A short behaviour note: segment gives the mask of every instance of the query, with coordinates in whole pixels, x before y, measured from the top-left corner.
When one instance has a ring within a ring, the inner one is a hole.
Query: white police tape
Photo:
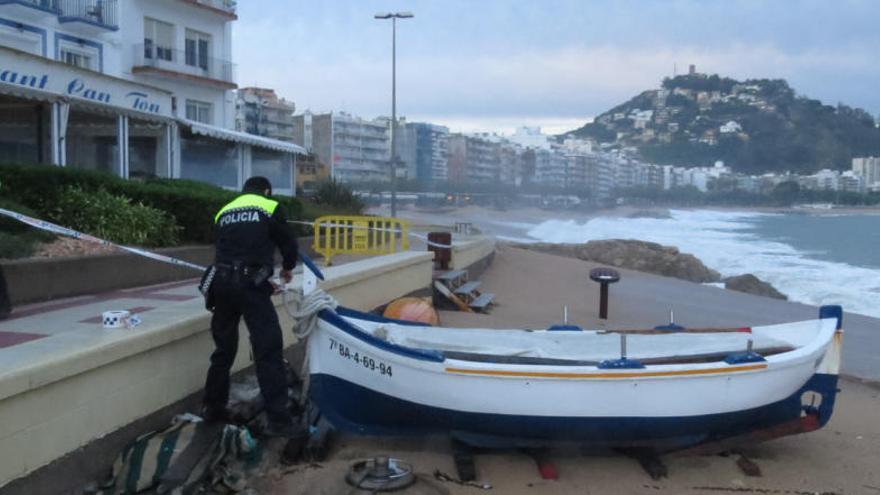
[[[400,234],[403,231],[399,229],[394,229],[371,227],[366,227],[359,225],[327,223],[320,224],[327,227],[348,228],[355,230],[371,230],[383,232],[388,232]],[[442,244],[429,240],[427,236],[420,235],[415,233],[410,232],[406,234],[411,237],[416,238],[424,242],[429,246],[448,249],[454,246],[451,244]],[[304,225],[314,227],[314,222],[288,220],[288,223]]]
[[[141,256],[155,260],[200,271],[205,271],[207,267],[135,247],[121,245],[87,234],[42,220],[30,217],[13,211],[0,208],[0,215],[3,215],[44,231],[102,245],[109,246]],[[452,248],[452,245],[441,244],[428,240],[427,236],[411,233],[407,235],[421,240],[430,246],[441,248]],[[397,233],[402,233],[400,229],[387,229],[346,225],[342,224],[322,224],[330,226],[376,230]],[[287,220],[290,223],[314,226],[314,222]]]
[[[116,244],[106,240],[102,239],[45,221],[37,219],[12,211],[0,208],[0,214],[14,219],[31,226],[48,232],[107,246],[113,247],[141,256],[155,260],[200,271],[204,271],[206,267],[168,256],[133,247]]]

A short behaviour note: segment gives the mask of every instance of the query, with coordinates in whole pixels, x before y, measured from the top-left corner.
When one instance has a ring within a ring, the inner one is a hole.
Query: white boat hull
[[[334,314],[322,314],[320,327],[309,339],[309,364],[312,397],[337,426],[364,433],[412,433],[450,430],[484,443],[511,437],[526,441],[561,440],[610,444],[664,443],[673,448],[739,435],[800,419],[806,410],[801,397],[807,390],[822,396],[828,419],[834,398],[840,350],[836,319],[815,320],[815,339],[793,351],[772,355],[759,361],[729,364],[723,361],[649,366],[636,369],[605,369],[595,366],[512,364],[451,359],[438,352],[399,347],[358,330],[358,317],[342,318]]]

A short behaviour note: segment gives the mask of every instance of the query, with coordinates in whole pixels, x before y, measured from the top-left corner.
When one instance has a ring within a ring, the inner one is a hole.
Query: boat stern
[[[817,372],[800,391],[801,405],[803,412],[802,422],[807,423],[804,427],[813,426],[808,432],[822,427],[830,420],[833,413],[842,358],[843,320],[843,311],[840,305],[829,305],[820,307],[819,319],[837,319],[836,331],[828,347],[817,368]]]

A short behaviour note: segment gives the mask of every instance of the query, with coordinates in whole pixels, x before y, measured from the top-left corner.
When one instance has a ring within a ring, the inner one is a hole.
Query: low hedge
[[[154,247],[173,246],[178,244],[179,229],[173,216],[161,210],[131,200],[122,195],[115,195],[103,189],[87,191],[75,186],[65,186],[61,199],[53,208],[51,217],[56,223],[120,244]]]
[[[44,165],[0,164],[0,195],[30,208],[40,215],[51,220],[55,206],[61,204],[66,187],[74,187],[87,192],[104,191],[162,211],[174,217],[180,229],[180,240],[184,242],[209,243],[213,241],[213,217],[220,208],[236,197],[238,193],[203,183],[176,179],[125,180],[107,173]],[[303,212],[302,204],[296,198],[284,197],[275,197],[285,208],[289,218],[301,219]]]
[[[12,259],[32,256],[40,244],[54,240],[55,236],[47,232],[35,229],[14,219],[0,215],[0,259]],[[38,216],[37,212],[3,195],[0,199],[0,208],[20,213],[31,217]]]

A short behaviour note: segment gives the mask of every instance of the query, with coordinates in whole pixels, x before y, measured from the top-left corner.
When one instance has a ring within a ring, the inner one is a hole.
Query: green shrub
[[[186,242],[209,243],[213,241],[213,223],[215,214],[227,203],[236,197],[236,193],[216,187],[201,185],[194,187],[194,183],[187,181],[183,184],[178,185],[169,180],[154,180],[145,182],[127,182],[123,181],[110,191],[116,194],[123,194],[131,199],[173,215],[182,229],[181,236]]]
[[[123,196],[114,195],[103,189],[87,191],[75,186],[66,186],[63,190],[58,203],[52,208],[51,219],[58,223],[117,243],[147,246],[166,246],[178,244],[178,228],[173,217],[158,209],[132,202]]]
[[[18,234],[14,234],[4,231],[0,231],[0,259],[12,259],[28,257],[33,255],[40,241],[33,235],[29,233]]]
[[[54,239],[53,235],[30,226],[17,220],[0,214],[0,232],[17,235],[27,233],[31,235],[34,239],[44,242]],[[34,218],[39,218],[40,214],[29,208],[4,196],[0,196],[0,208],[12,211]],[[4,190],[0,189],[0,194],[4,194]]]
[[[102,190],[116,196],[123,196],[143,205],[160,210],[173,217],[181,228],[177,235],[181,242],[210,243],[213,239],[213,220],[217,211],[237,196],[238,192],[226,190],[209,184],[187,180],[175,179],[125,180],[112,175],[100,172],[50,166],[11,164],[0,164],[0,194],[33,210],[40,217],[48,218],[63,198],[65,187],[72,186],[87,192]],[[290,219],[303,219],[303,205],[297,198],[275,197],[284,207]]]
[[[313,198],[314,203],[335,212],[349,214],[361,214],[364,208],[364,204],[360,198],[348,187],[332,179],[318,184]]]

